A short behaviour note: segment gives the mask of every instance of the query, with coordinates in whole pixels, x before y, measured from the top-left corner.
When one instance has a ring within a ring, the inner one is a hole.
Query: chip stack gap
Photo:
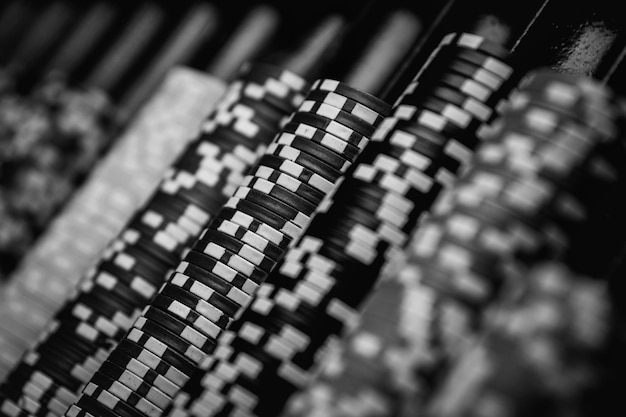
[[[470,34],[458,34],[452,47],[459,54],[473,52],[501,72],[501,76],[476,65],[476,73],[485,73],[499,82],[490,88],[467,76],[458,86],[477,86],[494,98],[490,104],[472,101],[489,111],[481,120],[471,114],[459,121],[447,114],[431,113],[442,122],[438,131],[416,118],[404,120],[405,131],[393,129],[400,117],[390,116],[383,119],[369,142],[302,237],[293,245],[259,289],[251,305],[220,338],[214,356],[202,366],[208,370],[201,380],[204,391],[179,395],[171,415],[246,415],[269,416],[278,414],[291,396],[312,381],[325,350],[334,339],[352,327],[359,314],[359,308],[375,286],[379,273],[391,256],[408,242],[411,231],[444,184],[437,173],[449,169],[449,181],[465,160],[457,157],[459,148],[466,150],[461,156],[465,158],[471,151],[465,143],[476,134],[463,121],[477,119],[471,126],[475,129],[492,117],[497,97],[505,96],[507,83],[513,75],[513,68],[506,63],[506,54],[496,58],[484,52],[492,45],[484,40],[465,47],[461,39]],[[302,106],[310,110],[321,108],[323,103],[315,103],[310,97],[326,100],[342,95],[364,105],[372,116],[383,117],[390,112],[319,80],[314,83]],[[410,87],[417,97],[426,97],[433,87],[420,84],[419,88]],[[292,127],[294,121],[313,123],[314,117],[295,114],[286,126]],[[407,103],[391,108],[391,114],[406,114]],[[406,94],[405,101],[414,100],[416,109],[422,109],[412,95]],[[441,61],[451,60],[448,54],[442,54]],[[449,90],[461,96],[461,90]],[[318,92],[326,89],[334,94]]]
[[[231,195],[246,172],[256,162],[257,154],[274,138],[282,119],[292,113],[302,101],[309,84],[297,75],[266,64],[248,64],[242,68],[239,78],[231,84],[215,109],[211,112],[197,135],[179,155],[147,201],[133,216],[78,285],[70,299],[59,309],[37,341],[25,354],[1,385],[2,411],[7,415],[16,416],[23,412],[62,415],[73,402],[112,349],[127,332],[135,320],[179,262],[185,249],[194,242],[221,206]],[[133,345],[147,356],[156,345],[143,346]],[[165,333],[159,344],[168,340]]]
[[[249,304],[259,285],[263,283],[290,245],[300,237],[325,199],[334,189],[372,134],[383,115],[374,112],[359,103],[369,100],[378,107],[385,109],[389,106],[374,97],[333,80],[319,80],[304,101],[285,122],[281,131],[264,150],[257,162],[192,246],[126,335],[82,391],[82,395],[68,411],[67,416],[109,414],[157,417],[163,415],[171,405],[176,393],[191,389],[187,384],[195,373],[211,361],[218,337]],[[141,389],[127,382],[126,373],[133,360],[149,365],[144,356],[149,351],[160,364],[153,369],[160,379],[144,382]],[[313,99],[326,90],[327,101]],[[235,148],[240,146],[233,137],[229,145]]]
[[[455,184],[440,195],[431,212],[416,232],[408,250],[408,265],[404,273],[430,302],[421,322],[414,323],[416,333],[420,334],[422,354],[410,365],[424,402],[435,391],[447,373],[450,364],[468,344],[480,339],[486,308],[500,298],[500,289],[510,281],[524,281],[533,266],[544,261],[561,262],[577,274],[605,270],[604,259],[591,257],[583,263],[573,258],[573,254],[600,249],[616,255],[624,246],[624,202],[620,195],[626,179],[626,154],[623,145],[624,102],[616,98],[608,88],[587,77],[561,74],[549,69],[537,69],[525,76],[504,107],[502,117],[481,132],[482,144]],[[511,379],[524,369],[523,364],[506,364]],[[594,239],[599,229],[607,239]],[[447,412],[440,415],[473,415]],[[472,400],[469,408],[480,405]],[[547,367],[556,362],[548,358]]]

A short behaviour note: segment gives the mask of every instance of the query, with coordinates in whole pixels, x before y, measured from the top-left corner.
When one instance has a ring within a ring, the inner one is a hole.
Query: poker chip
[[[344,155],[333,152],[322,146],[318,146],[316,143],[311,141],[307,138],[301,137],[287,133],[281,133],[275,141],[276,145],[285,145],[304,152],[310,155],[318,158],[341,172],[345,172],[350,163],[353,162],[347,155]]]
[[[365,92],[359,90],[339,81],[327,79],[321,79],[315,81],[311,86],[310,91],[312,92],[317,90],[322,91],[334,92],[340,96],[345,97],[363,105],[381,115],[387,115],[391,109],[391,106],[378,98]]]

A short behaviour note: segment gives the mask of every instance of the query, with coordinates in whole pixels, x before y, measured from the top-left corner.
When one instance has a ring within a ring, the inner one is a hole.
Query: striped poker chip
[[[376,230],[371,230],[365,225],[361,224],[357,224],[353,221],[349,221],[333,227],[333,231],[323,237],[327,245],[332,241],[341,247],[344,255],[358,262],[362,265],[375,265],[380,262],[381,257],[392,244],[384,235],[380,235]],[[391,222],[388,223],[393,226]]]
[[[393,223],[394,216],[407,216],[416,210],[416,204],[414,200],[408,199],[400,195],[367,183],[359,183],[359,181],[355,181],[355,192],[351,194],[351,199],[354,199],[354,205],[364,208],[375,209],[381,209],[388,212],[390,216],[389,220]],[[350,181],[345,184],[351,184]]]
[[[93,280],[85,280],[79,284],[78,288],[80,293],[89,294],[97,298],[100,297],[105,303],[111,297],[113,300],[113,305],[117,306],[120,310],[129,312],[146,301],[145,297],[134,293],[125,283],[120,281],[114,276],[104,273],[93,275],[89,275]],[[79,300],[81,295],[74,299]]]
[[[421,178],[419,182],[413,182],[410,177],[400,177],[390,172],[380,168],[376,168],[361,163],[354,171],[352,178],[362,181],[369,184],[374,184],[379,187],[393,192],[410,200],[418,201],[423,194],[430,194],[432,190],[438,190],[442,187],[430,177]]]
[[[217,303],[210,299],[205,300],[194,294],[178,286],[166,283],[162,288],[157,296],[153,300],[153,304],[166,309],[176,309],[176,313],[182,316],[185,316],[192,320],[196,320],[199,314],[221,328],[225,329],[232,320],[231,316],[221,309],[221,303]],[[161,298],[166,297],[176,304],[168,305],[166,301]]]
[[[206,230],[204,234],[200,237],[203,247],[205,242],[210,242],[222,247],[236,255],[250,262],[256,267],[268,273],[273,269],[277,261],[271,258],[266,254],[244,242],[226,233],[221,231],[216,227],[215,229],[211,228]],[[253,274],[255,270],[246,264],[246,271],[238,271],[247,275],[249,269]],[[202,249],[202,246],[196,245],[198,250]]]
[[[138,275],[157,286],[161,284],[165,273],[172,266],[169,264],[165,265],[161,259],[148,254],[134,246],[124,245],[120,245],[118,240],[116,250],[108,252],[103,256],[103,260],[109,260],[115,265],[125,270],[134,275]]]
[[[364,147],[368,142],[370,137],[362,134],[336,121],[317,114],[299,111],[291,114],[284,124],[286,126],[292,124],[305,124],[335,136],[351,144],[360,148]]]
[[[278,135],[274,140],[273,143],[280,145],[286,145],[302,151],[323,161],[341,172],[345,172],[352,162],[354,157],[358,156],[358,153],[352,158],[347,155],[339,154],[333,150],[330,149],[307,138],[290,133],[284,132]]]
[[[288,115],[296,109],[299,104],[304,100],[304,93],[301,91],[296,91],[286,88],[274,79],[250,79],[243,81],[234,81],[240,83],[242,87],[242,95],[251,99],[268,104],[278,109]]]
[[[169,235],[163,233],[152,236],[140,232],[129,225],[120,233],[119,237],[126,242],[134,245],[139,246],[152,253],[153,251],[156,256],[163,257],[162,253],[169,254],[168,260],[173,260],[178,257],[178,254],[182,252],[185,246]]]
[[[109,400],[113,397],[147,416],[154,417],[161,416],[164,412],[163,408],[156,405],[144,397],[139,395],[123,384],[103,373],[97,372],[89,383],[85,386],[84,393],[88,395],[94,395],[99,389],[102,393],[98,395],[98,399],[104,399],[105,395]]]
[[[267,194],[260,190],[240,185],[237,190],[233,195],[234,198],[238,198],[253,202],[269,210],[271,210],[285,219],[289,220],[301,227],[303,230],[307,226],[311,218],[298,209],[293,207],[286,202],[284,202],[277,197]]]
[[[143,212],[153,211],[169,218],[173,220],[177,220],[184,217],[196,227],[191,228],[187,228],[192,235],[197,228],[207,224],[211,217],[210,213],[208,213],[203,209],[193,204],[177,198],[169,194],[165,193],[157,188],[146,205],[140,210]],[[175,216],[172,219],[171,215]]]
[[[507,60],[510,56],[510,52],[504,45],[497,43],[479,35],[463,32],[459,32],[457,33],[451,33],[444,36],[440,42],[440,45],[456,45],[462,48],[470,49],[482,52],[501,60]]]
[[[214,340],[224,330],[219,325],[185,304],[164,294],[160,293],[152,302],[150,308],[154,308],[175,316],[186,324],[202,333],[206,336]],[[222,314],[216,318],[216,321],[222,320],[225,316]]]
[[[424,98],[433,97],[450,103],[466,111],[475,118],[484,122],[488,122],[494,114],[494,109],[488,105],[484,104],[473,98],[451,89],[444,86],[438,86],[429,91],[425,91],[421,94],[413,94],[404,98],[403,100],[403,104],[415,105],[419,106]]]
[[[483,123],[464,110],[450,103],[430,97],[428,99],[420,100],[417,106],[402,104],[397,106],[393,116],[401,119],[414,121],[416,116],[420,116],[422,108],[434,112],[444,118],[450,123],[461,129],[475,130]]]
[[[313,142],[318,143],[340,155],[344,155],[347,159],[352,161],[357,157],[368,141],[365,137],[358,146],[350,143],[338,137],[318,128],[302,123],[291,122],[285,124],[282,128],[282,133],[289,133],[306,138]]]
[[[177,352],[196,365],[198,365],[207,354],[192,345],[180,336],[174,333],[161,325],[143,317],[139,317],[126,336],[129,339],[138,343],[144,338],[150,338],[156,340]]]
[[[258,252],[263,254],[276,262],[281,258],[284,253],[284,250],[266,238],[255,232],[254,232],[247,228],[234,222],[225,219],[215,218],[213,225],[214,229],[231,237],[237,241],[247,245],[254,249]]]
[[[442,148],[439,152],[435,152],[430,149],[426,149],[429,145],[425,141],[418,139],[410,149],[405,147],[407,142],[403,141],[403,146],[394,146],[389,144],[380,152],[376,153],[372,152],[365,155],[359,160],[361,162],[386,171],[407,179],[413,183],[418,179],[425,175],[428,177],[433,178],[438,182],[447,186],[451,186],[455,181],[457,173],[461,167],[460,163],[444,153],[445,148]],[[406,136],[399,132],[397,136]]]
[[[353,115],[367,123],[374,126],[378,124],[387,114],[383,115],[351,99],[331,91],[315,90],[310,90],[305,97],[305,101],[312,101],[327,104]]]
[[[240,284],[246,288],[254,287],[253,283],[257,283],[264,281],[267,276],[267,272],[259,268],[252,262],[247,260],[236,253],[227,249],[218,243],[220,235],[219,233],[208,234],[206,239],[200,240],[191,248],[212,258],[218,263],[210,270],[234,285]],[[253,282],[248,283],[249,280]]]
[[[331,105],[324,103],[306,99],[298,108],[296,113],[304,113],[317,114],[342,125],[366,137],[370,137],[376,126],[365,122],[359,118],[354,116],[349,113]]]
[[[111,361],[120,367],[128,370],[140,376],[145,382],[157,387],[166,393],[173,395],[187,383],[195,368],[193,364],[163,344],[152,342],[150,338],[146,340],[150,343],[136,343],[126,338],[121,340],[107,359]]]
[[[291,161],[306,168],[328,180],[334,183],[345,173],[333,167],[327,163],[319,159],[297,149],[287,145],[280,145],[276,143],[272,143],[267,148],[266,153]],[[346,169],[350,166],[347,164]]]
[[[189,149],[178,157],[176,164],[171,167],[167,172],[170,178],[178,174],[179,171],[187,173],[189,175],[195,175],[200,180],[203,174],[209,178],[209,174],[228,180],[236,180],[236,175],[244,170],[256,160],[256,152],[254,148],[239,143],[236,137],[231,137],[221,134],[219,135],[211,135],[210,142],[202,142],[202,146],[201,150],[196,151]],[[210,185],[209,181],[205,180],[206,185]]]
[[[171,401],[175,391],[168,394],[150,382],[144,381],[144,378],[123,367],[117,365],[109,359],[102,363],[97,373],[101,375],[105,375],[128,389],[134,393],[160,408],[164,410]],[[141,363],[141,369],[145,369],[146,372],[163,379],[164,378],[142,364]],[[166,380],[169,387],[175,388],[175,385]]]
[[[256,131],[253,135],[244,134],[250,138],[256,138],[264,140],[271,131],[275,131],[278,123],[264,118],[260,115],[252,108],[239,103],[234,103],[222,108],[217,107],[212,111],[211,116],[203,125],[204,132],[211,132],[216,126],[225,126],[236,129],[235,131],[241,133],[245,131],[236,126],[246,126],[250,129],[248,132]]]
[[[100,415],[101,411],[89,402],[94,401],[98,406],[107,410],[111,414],[120,417],[138,417],[143,416],[141,412],[123,401],[112,394],[105,389],[99,387],[93,383],[89,383],[85,387],[79,400],[76,406],[83,408],[89,404],[89,408],[86,410],[91,410],[96,415]],[[109,413],[103,415],[107,416]]]
[[[391,105],[373,95],[357,89],[339,81],[327,79],[317,79],[311,86],[309,92],[318,91],[334,92],[334,93],[352,100],[368,108],[381,115],[386,116],[388,115],[391,109]]]
[[[247,175],[239,186],[260,191],[281,201],[286,203],[293,208],[306,215],[311,216],[318,209],[318,205],[311,202],[303,196],[298,193],[299,190],[304,183],[291,181],[296,187],[289,189],[268,179],[253,175]]]
[[[292,162],[276,156],[265,154],[260,159],[255,169],[251,171],[251,175],[271,181],[284,186],[291,190],[296,189],[304,195],[306,195],[309,201],[318,204],[322,202],[326,195],[330,193],[335,187],[334,183],[324,178],[312,171]]]
[[[399,229],[386,221],[386,219],[375,218],[372,214],[358,207],[346,207],[342,209],[342,221],[349,222],[353,222],[357,224],[361,224],[373,231],[379,236],[389,242],[400,246],[402,246],[408,241],[410,230]]]
[[[457,46],[450,45],[441,47],[439,54],[445,55],[449,55],[457,59],[463,60],[485,69],[495,74],[503,79],[511,79],[515,74],[514,67],[507,62],[511,60],[509,59],[503,60],[484,53],[483,51],[469,49],[462,46]]]
[[[119,266],[111,261],[104,260],[99,262],[89,275],[93,273],[94,279],[98,284],[102,283],[105,288],[112,289],[118,282],[124,286],[122,287],[133,291],[133,293],[127,293],[128,297],[132,297],[135,292],[137,296],[144,298],[144,302],[150,299],[156,293],[159,284],[154,283],[140,275]]]
[[[204,268],[203,266],[217,265],[217,261],[199,252],[190,251],[186,258],[190,262],[184,261],[178,266],[176,272],[173,277],[181,281],[184,279],[191,279],[197,282],[194,289],[196,294],[202,290],[218,293],[227,298],[240,307],[246,305],[252,296],[248,293],[253,293],[256,289],[258,285],[249,280],[241,285],[245,290],[235,286],[209,270]],[[183,275],[181,278],[179,274]]]
[[[302,227],[282,217],[271,210],[246,199],[232,197],[222,206],[227,209],[230,208],[237,210],[249,215],[262,222],[266,223],[270,226],[278,230],[291,240],[297,239],[300,235],[302,231]]]
[[[154,240],[163,240],[165,248],[172,244],[168,242],[171,240],[179,244],[186,244],[191,238],[191,234],[177,223],[169,221],[156,213],[152,211],[137,211],[127,223],[127,228],[135,230],[142,235]]]
[[[309,83],[301,76],[295,73],[271,64],[256,62],[247,62],[242,65],[239,70],[239,78],[247,80],[251,75],[256,74],[276,79],[291,89],[297,91],[303,91],[309,89]]]
[[[491,72],[483,68],[462,60],[456,59],[451,60],[441,59],[438,56],[421,74],[418,82],[425,87],[430,79],[435,79],[438,72],[444,71],[460,75],[468,79],[476,81],[493,90],[507,90],[513,87],[512,82],[502,78]],[[418,84],[418,89],[421,89]]]
[[[282,251],[287,248],[292,240],[282,232],[257,219],[250,215],[237,210],[236,209],[224,208],[216,216],[214,221],[222,220],[226,220],[243,227],[259,235],[278,247]]]
[[[244,303],[248,301],[244,292],[243,296],[238,289],[232,289],[217,279],[211,279],[204,282],[202,280],[203,276],[199,275],[197,280],[182,273],[175,273],[168,281],[165,285],[179,287],[196,296],[217,307],[229,317],[234,317],[239,310],[241,305],[237,300],[241,297]],[[190,257],[202,255],[193,251],[189,251]],[[197,268],[195,265],[190,266]],[[200,258],[201,262],[204,259]],[[231,289],[231,294],[228,293]]]
[[[211,133],[220,126],[221,126],[228,130],[231,130],[252,140],[264,142],[271,141],[272,137],[278,128],[278,126],[274,127],[269,125],[262,125],[254,120],[236,117],[229,113],[221,112],[214,110],[215,117],[210,117],[202,124],[202,131],[205,133]]]
[[[483,104],[490,106],[495,106],[508,95],[500,90],[493,90],[479,82],[449,71],[444,71],[435,82],[433,81],[432,86],[445,86],[468,96]]]
[[[215,345],[215,339],[203,333],[170,312],[164,311],[150,304],[143,312],[137,323],[137,327],[145,327],[150,322],[157,324],[161,327],[177,335],[187,343],[197,348],[203,352],[208,354],[212,351]],[[142,318],[146,320],[146,324],[141,323]]]

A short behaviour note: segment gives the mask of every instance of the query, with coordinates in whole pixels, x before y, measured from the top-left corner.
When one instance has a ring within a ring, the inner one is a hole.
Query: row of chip
[[[256,64],[243,67],[238,79],[230,85],[216,107],[207,117],[197,136],[183,149],[143,206],[139,208],[78,285],[69,300],[57,311],[33,346],[29,348],[1,385],[2,411],[7,415],[62,415],[77,397],[112,349],[123,337],[181,259],[184,250],[195,241],[256,160],[258,154],[274,137],[283,118],[287,116],[301,103],[303,94],[309,86],[301,77],[266,64]],[[160,352],[159,346],[168,338],[168,329],[155,340],[155,344],[133,345],[140,352],[127,358],[127,362],[147,354],[152,359],[143,361],[154,366],[152,349]]]
[[[165,171],[195,134],[198,128],[226,87],[224,82],[201,72],[180,67],[171,71],[157,90],[108,151],[91,170],[89,176],[63,208],[12,273],[11,280],[0,287],[0,379],[4,378],[26,349],[33,343],[48,321],[77,284],[85,270],[89,268],[109,242],[114,238],[137,208],[145,202]]]
[[[63,205],[106,150],[110,147],[115,126],[111,103],[106,95],[98,91],[86,88],[71,88],[58,80],[50,79],[26,96],[10,91],[0,93],[0,138],[2,142],[0,149],[0,282],[8,280],[14,270]]]
[[[369,100],[384,109],[387,105],[374,97],[333,80],[321,79],[314,84],[297,110],[282,124],[282,128],[207,226],[200,237],[184,255],[177,267],[119,344],[85,387],[81,396],[68,412],[68,416],[100,415],[141,416],[163,416],[178,395],[187,396],[194,384],[188,385],[212,357],[218,338],[249,304],[257,289],[266,279],[287,250],[304,232],[319,208],[354,161],[384,115],[365,107],[361,102]],[[133,360],[149,362],[136,354],[137,348],[156,354],[163,365],[152,368],[157,376],[152,380],[144,379],[141,388],[128,382],[127,375]],[[231,147],[240,146],[231,139]],[[164,380],[170,384],[165,391]]]
[[[288,251],[258,290],[251,304],[220,338],[214,355],[202,365],[206,372],[196,386],[177,398],[170,415],[260,415],[267,416],[279,414],[291,396],[312,382],[329,345],[355,325],[361,306],[375,288],[380,272],[398,251],[408,243],[412,230],[439,192],[467,160],[477,142],[474,131],[495,113],[496,97],[503,97],[514,74],[504,51],[484,39],[464,32],[445,37],[423,74],[430,82],[412,84],[400,102],[392,109],[378,112],[383,118],[371,138],[329,200],[313,220],[306,232]],[[488,110],[488,114],[474,114],[450,101],[440,107],[432,104],[444,101],[429,94],[441,91],[464,97],[464,101]],[[446,63],[450,64],[450,73],[455,77],[456,87],[431,83],[435,73],[440,74]],[[475,70],[464,75],[456,70],[474,65]],[[304,100],[303,107],[313,109],[321,106]],[[475,97],[481,93],[492,100],[481,102]],[[406,112],[411,105],[417,115],[413,117]],[[459,58],[450,58],[455,52]]]
[[[622,129],[626,107],[607,87],[588,77],[562,74],[542,67],[526,75],[508,101],[501,118],[479,134],[483,141],[471,162],[453,186],[442,194],[412,240],[409,251],[407,275],[420,287],[424,297],[432,301],[421,323],[414,323],[423,339],[423,356],[409,365],[424,399],[440,395],[433,409],[433,416],[471,415],[480,407],[486,406],[485,399],[459,402],[457,411],[444,403],[453,403],[447,395],[458,395],[462,383],[447,379],[452,365],[473,342],[477,342],[484,334],[483,324],[488,317],[489,307],[501,299],[502,289],[508,285],[532,288],[537,283],[527,282],[531,269],[544,262],[559,262],[574,273],[601,278],[624,248],[624,202],[620,195],[626,181],[626,154],[622,141]],[[519,362],[528,358],[535,333],[522,333],[508,348],[521,354],[496,365],[500,369],[506,368],[509,388],[502,386],[498,395],[489,398],[493,406],[506,408],[509,394],[519,402],[519,394],[526,389],[531,397],[534,388],[523,383],[527,366]],[[534,321],[520,322],[520,326],[551,326],[559,313],[555,311]],[[558,369],[560,358],[549,354],[544,357],[543,369]],[[580,332],[595,333],[597,323],[591,321],[581,324]],[[564,396],[569,388],[562,380],[553,389]],[[456,387],[437,395],[437,389],[445,384]],[[490,366],[476,362],[476,373]],[[580,253],[588,254],[581,261]],[[565,344],[557,349],[569,349]],[[594,256],[602,252],[610,255]]]

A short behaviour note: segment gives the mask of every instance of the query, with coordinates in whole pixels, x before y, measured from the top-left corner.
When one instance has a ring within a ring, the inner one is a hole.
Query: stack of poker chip
[[[201,236],[186,253],[176,269],[132,326],[125,338],[121,341],[82,391],[82,395],[68,411],[67,416],[101,415],[142,416],[163,416],[178,396],[188,398],[196,387],[194,379],[203,374],[203,369],[212,359],[218,338],[249,305],[255,293],[287,250],[304,232],[326,198],[330,195],[358,155],[384,114],[374,112],[361,103],[369,100],[384,111],[389,105],[370,95],[333,80],[319,80],[307,94],[302,104],[283,124],[282,128],[203,232]],[[152,377],[139,386],[129,383],[126,375],[138,363],[151,368]]]
[[[624,202],[620,195],[626,180],[626,154],[621,141],[625,106],[612,92],[595,80],[580,76],[561,74],[548,69],[536,69],[527,75],[510,98],[502,116],[479,135],[484,139],[474,158],[452,188],[442,194],[410,243],[406,276],[414,281],[428,307],[424,309],[422,321],[415,323],[415,331],[420,333],[419,347],[423,355],[410,364],[422,400],[426,401],[437,389],[452,362],[465,348],[483,335],[482,326],[486,309],[499,299],[501,287],[510,281],[525,280],[529,269],[543,261],[562,262],[575,273],[602,271],[606,266],[602,257],[587,257],[582,263],[572,255],[605,251],[616,255],[624,248]],[[557,365],[555,357],[547,356],[545,366]],[[515,379],[513,368],[506,364],[509,379]]]
[[[607,404],[593,404],[604,396],[593,392],[601,387],[611,363],[606,354],[611,342],[610,334],[616,326],[614,311],[606,283],[599,279],[577,274],[561,262],[550,261],[533,265],[522,280],[507,281],[508,287],[503,288],[501,299],[489,308],[490,312],[484,323],[484,337],[462,350],[441,386],[430,401],[425,416],[438,417],[485,415],[485,410],[498,409],[498,416],[541,416],[570,414],[574,410],[596,412]],[[607,408],[608,414],[615,415],[615,409]]]
[[[226,87],[223,81],[204,73],[178,66],[170,71],[161,85],[109,150],[91,171],[88,177],[25,256],[4,286],[0,287],[0,379],[4,378],[26,348],[33,343],[55,311],[62,305],[85,271],[89,268],[134,212],[149,196],[166,170],[193,136]]]
[[[421,353],[407,348],[415,337],[410,324],[422,308],[423,301],[414,283],[395,275],[383,282],[385,270],[394,262],[400,263],[404,257],[402,253],[393,254],[394,250],[404,248],[437,196],[455,183],[458,174],[472,159],[475,149],[481,144],[477,132],[498,118],[502,101],[507,98],[521,75],[514,65],[514,57],[501,45],[471,33],[452,33],[443,38],[426,63],[395,104],[391,117],[385,119],[358,160],[351,178],[347,178],[336,198],[337,207],[324,226],[315,227],[320,252],[340,265],[350,265],[346,259],[329,251],[331,244],[324,230],[349,232],[351,241],[335,239],[337,251],[345,251],[360,241],[370,242],[366,257],[351,259],[364,263],[358,270],[343,272],[354,276],[355,285],[346,286],[344,300],[350,300],[352,308],[359,312],[360,321],[335,348],[329,350],[313,382],[291,398],[284,411],[287,416],[312,416],[322,413],[333,416],[357,415],[376,416],[398,415],[404,406],[400,399],[414,397],[416,388],[406,364]],[[302,261],[296,260],[293,271],[302,269]],[[334,271],[338,278],[343,273]]]
[[[461,96],[463,91],[431,84],[410,85],[413,94],[406,94],[402,102],[390,110],[376,109],[373,103],[360,102],[380,115],[391,114],[383,120],[323,209],[315,217],[304,235],[292,246],[259,289],[252,303],[221,337],[214,355],[203,367],[208,369],[199,384],[204,387],[202,393],[178,397],[172,415],[277,415],[291,397],[313,381],[325,354],[340,337],[354,327],[360,316],[359,309],[374,290],[381,272],[408,241],[412,230],[438,193],[463,163],[476,142],[475,129],[494,115],[496,99],[507,95],[506,86],[514,72],[505,57],[498,58],[484,52],[492,44],[483,40],[479,49],[474,42],[463,48],[468,34],[445,38],[451,50],[460,54],[473,52],[501,74],[481,68],[476,71],[498,81],[497,85],[488,86],[468,76],[457,88],[474,86],[474,90],[486,92],[491,101],[483,103],[466,95],[465,100],[490,111],[481,120],[451,103],[445,108],[467,116],[460,120],[436,109],[418,107],[417,98],[428,97],[429,91],[448,91]],[[417,119],[400,120],[412,99],[416,109],[430,112],[428,120]],[[442,62],[453,62],[447,48],[442,47]],[[315,82],[311,90],[324,89],[323,83]],[[402,121],[406,129],[392,128]],[[302,106],[316,107],[305,100]],[[467,118],[477,121],[465,124]],[[367,373],[368,365],[360,370]],[[428,121],[440,122],[429,125]]]
[[[0,150],[0,280],[6,280],[14,270],[39,236],[46,230],[50,222],[111,144],[111,135],[115,128],[113,109],[106,95],[95,89],[70,87],[61,81],[50,79],[25,96],[14,92],[6,92],[0,96],[0,139],[2,143]]]
[[[274,137],[283,119],[294,111],[301,102],[308,83],[296,74],[265,64],[243,66],[239,78],[230,85],[217,105],[206,118],[196,137],[191,140],[164,175],[150,197],[132,216],[116,238],[111,241],[96,263],[79,283],[72,295],[55,314],[37,340],[25,353],[0,386],[1,410],[5,415],[16,416],[23,412],[33,414],[62,415],[73,402],[115,345],[123,338],[142,311],[166,280],[168,275],[179,263],[184,251],[195,241],[211,219],[232,194],[247,172],[255,163],[258,155]],[[132,345],[149,356],[156,345],[149,343],[145,346]],[[166,333],[154,340],[160,345],[168,340]],[[128,357],[129,364],[137,357]]]

